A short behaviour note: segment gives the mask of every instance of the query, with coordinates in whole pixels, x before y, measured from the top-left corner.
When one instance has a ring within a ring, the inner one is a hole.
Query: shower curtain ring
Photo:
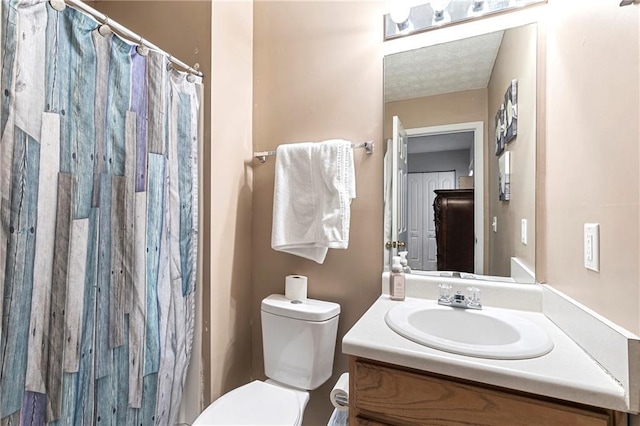
[[[169,54],[168,56],[168,60],[167,65],[166,67],[167,71],[171,71],[174,67],[173,66],[173,56]]]
[[[65,1],[63,0],[50,0],[50,2],[49,2],[52,8],[57,11],[61,11],[65,9],[66,5]]]
[[[109,18],[106,14],[102,24],[99,26],[98,31],[101,36],[106,37],[112,34],[112,30],[108,24],[109,20]]]
[[[147,46],[145,44],[144,40],[142,36],[140,36],[139,43],[139,44],[136,49],[137,53],[142,56],[147,56],[149,52],[149,50]]]

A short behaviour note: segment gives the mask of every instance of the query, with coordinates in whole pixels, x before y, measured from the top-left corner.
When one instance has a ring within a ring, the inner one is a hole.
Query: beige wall
[[[525,263],[531,270],[535,270],[535,256],[536,240],[535,236],[536,124],[536,78],[537,32],[534,24],[505,31],[488,86],[488,119],[491,124],[488,127],[488,137],[485,142],[488,154],[488,166],[486,178],[488,183],[488,214],[485,218],[485,224],[488,229],[489,251],[489,267],[486,273],[490,275],[510,276],[510,257],[515,256]],[[498,201],[498,158],[495,154],[495,115],[504,100],[505,92],[513,79],[517,80],[518,135],[504,148],[511,153],[510,201]],[[522,244],[520,238],[521,219],[526,219],[528,223],[527,245]],[[493,217],[497,217],[497,233],[492,231],[491,226]]]
[[[252,140],[253,98],[253,2],[214,1],[212,9],[212,100],[211,121],[212,125],[210,179],[210,252],[205,261],[210,269],[209,293],[206,298],[210,303],[210,326],[205,325],[205,335],[209,331],[210,344],[202,354],[210,364],[205,364],[205,384],[210,387],[210,393],[204,392],[206,404],[232,389],[248,382],[251,377],[251,271],[252,264],[251,233],[253,174],[250,166],[253,152]]]
[[[473,90],[412,99],[385,103],[384,122],[384,135],[385,139],[392,137],[392,117],[396,115],[400,117],[405,129],[479,121],[484,123],[486,139],[487,117],[487,90],[483,89]]]
[[[640,221],[639,202],[640,92],[639,47],[640,6],[618,7],[618,2],[604,2],[597,0],[582,0],[578,8],[573,2],[550,0],[548,5],[547,82],[546,107],[547,111],[546,176],[546,256],[548,282],[552,285],[633,332],[640,333]],[[589,271],[583,267],[583,225],[588,222],[600,223],[600,272]]]
[[[380,276],[382,269],[382,162],[384,151],[381,147],[382,125],[382,109],[381,2],[346,1],[336,2],[289,2],[259,1],[255,3],[254,28],[254,146],[256,150],[273,150],[280,144],[299,141],[319,141],[331,138],[342,138],[358,142],[373,140],[377,143],[375,155],[367,156],[362,149],[354,151],[357,182],[357,198],[352,202],[349,250],[330,250],[324,264],[320,265],[304,259],[272,250],[270,244],[275,160],[271,158],[264,164],[254,163],[253,235],[253,371],[255,378],[264,378],[260,321],[260,301],[271,293],[283,293],[285,276],[293,273],[307,275],[309,279],[309,297],[337,302],[341,308],[333,378],[311,394],[311,399],[304,416],[307,425],[326,425],[332,409],[328,396],[339,375],[348,369],[346,356],[342,355],[340,342],[343,336],[380,294]]]

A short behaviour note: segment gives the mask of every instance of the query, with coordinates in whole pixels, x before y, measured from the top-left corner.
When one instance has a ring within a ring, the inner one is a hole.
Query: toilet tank
[[[278,382],[300,389],[312,390],[317,388],[329,379],[332,373],[340,307],[337,303],[308,299],[304,301],[294,301],[287,299],[282,295],[271,295],[262,301],[261,311],[264,363],[266,376]]]

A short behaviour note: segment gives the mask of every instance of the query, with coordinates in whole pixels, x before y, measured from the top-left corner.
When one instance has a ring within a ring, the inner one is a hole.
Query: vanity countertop
[[[572,340],[542,313],[517,310],[517,314],[537,324],[545,330],[554,342],[554,349],[549,353],[538,358],[519,360],[499,360],[471,357],[445,352],[415,343],[399,335],[390,329],[385,322],[384,317],[387,311],[401,302],[390,300],[388,295],[383,294],[359,320],[343,338],[342,349],[345,354],[361,357],[415,369],[560,399],[620,411],[629,411],[624,387],[609,374]]]

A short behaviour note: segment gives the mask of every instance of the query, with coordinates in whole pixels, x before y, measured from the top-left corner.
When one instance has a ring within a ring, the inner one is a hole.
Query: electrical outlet
[[[497,231],[497,218],[495,215],[492,220],[492,229],[495,234]]]
[[[528,240],[527,231],[527,219],[521,219],[521,241],[523,245],[527,245]]]
[[[584,264],[585,268],[598,272],[599,272],[599,224],[595,223],[586,223],[584,226]]]

